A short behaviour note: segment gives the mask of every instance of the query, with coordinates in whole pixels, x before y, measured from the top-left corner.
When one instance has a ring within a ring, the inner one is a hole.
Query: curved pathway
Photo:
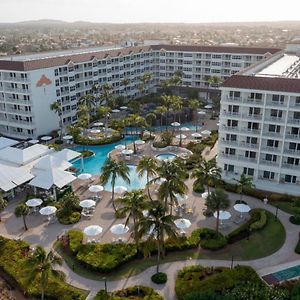
[[[160,270],[168,274],[168,280],[167,284],[160,286],[151,282],[151,277],[156,271],[156,266],[151,267],[141,273],[131,277],[116,281],[107,281],[108,290],[112,290],[121,289],[133,285],[144,285],[149,286],[157,290],[168,300],[176,299],[175,292],[175,280],[177,272],[184,267],[189,265],[200,264],[204,266],[230,266],[232,261],[220,260],[214,260],[200,259],[198,260],[193,260],[179,261],[163,264],[160,266]],[[286,231],[286,239],[284,244],[277,252],[267,257],[255,260],[234,262],[234,264],[241,264],[248,265],[259,271],[259,270],[272,267],[289,262],[300,260],[300,256],[295,253],[294,249],[297,243],[298,239],[299,226],[291,224],[289,220],[290,215],[278,209],[278,218],[284,226]],[[89,299],[92,299],[99,289],[104,288],[104,282],[87,279],[78,275],[68,268],[68,267],[65,263],[62,269],[67,275],[67,281],[71,284],[81,288],[91,290],[89,297]],[[267,205],[260,201],[251,197],[245,196],[244,198],[250,206],[265,209],[275,214],[276,208],[268,204]],[[228,193],[231,199],[238,196],[232,193]]]

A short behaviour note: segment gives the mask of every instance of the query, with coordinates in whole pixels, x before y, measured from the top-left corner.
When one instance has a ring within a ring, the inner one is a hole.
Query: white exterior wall
[[[223,178],[227,181],[232,182],[233,178],[238,179],[242,173],[252,177],[257,188],[283,193],[294,194],[300,195],[300,94],[267,91],[251,90],[228,88],[222,88],[222,93],[219,134],[219,151],[217,161],[223,172]],[[272,101],[273,95],[278,95],[283,97],[283,101],[276,102]],[[250,99],[251,93],[261,94],[261,99]],[[256,111],[250,114],[251,109]],[[249,122],[256,123],[255,126]],[[275,128],[275,132],[271,131]]]

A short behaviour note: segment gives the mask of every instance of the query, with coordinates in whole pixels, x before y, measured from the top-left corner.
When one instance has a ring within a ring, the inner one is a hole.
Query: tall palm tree
[[[21,203],[17,206],[16,207],[14,212],[16,217],[19,218],[17,217],[22,217],[25,231],[29,230],[28,229],[28,227],[26,223],[26,217],[29,213],[29,208],[25,203]]]
[[[158,169],[157,161],[156,159],[150,156],[143,156],[140,160],[137,166],[137,171],[139,175],[139,177],[141,177],[146,173],[147,186],[147,190],[149,198],[150,199],[152,200],[150,192],[150,178],[155,178],[153,177],[157,176],[157,167]]]
[[[210,193],[206,199],[206,200],[205,204],[207,208],[213,212],[217,212],[216,225],[216,230],[218,233],[219,229],[219,214],[220,210],[224,210],[228,208],[230,205],[230,201],[228,200],[228,196],[224,191],[223,189],[217,188],[215,190]]]
[[[60,121],[59,120],[60,132],[61,132],[60,136],[60,140],[62,139],[63,131],[63,125],[62,110],[62,106],[60,102],[58,101],[53,102],[50,106],[50,110],[55,112],[59,117]]]
[[[145,73],[140,77],[141,85],[140,83],[141,89],[141,93],[144,93],[146,89],[147,92],[147,87],[148,89],[147,85],[152,78],[152,74],[150,73]]]
[[[156,114],[152,112],[148,113],[145,117],[146,121],[149,126],[150,138],[151,138],[152,127],[154,124],[155,119],[156,121]]]
[[[163,106],[158,106],[154,111],[154,112],[156,115],[160,115],[160,122],[161,132],[162,130],[163,121],[163,117],[167,112],[168,111],[167,107]]]
[[[114,103],[112,95],[113,89],[112,85],[106,83],[101,86],[101,92],[100,99],[102,99],[102,101],[106,103],[106,105],[110,106],[112,108],[114,105]]]
[[[130,79],[126,78],[125,78],[121,81],[121,85],[124,86],[126,97],[127,101],[128,100],[127,87],[130,83]]]
[[[176,115],[180,112],[182,111],[183,105],[183,101],[181,97],[180,96],[176,96],[175,95],[171,96],[172,98],[172,102],[171,107],[173,111],[174,115],[174,120],[173,120],[175,123],[176,119]],[[178,119],[179,123],[181,123],[180,116],[180,114]]]
[[[107,137],[108,127],[108,121],[110,117],[111,109],[110,107],[106,106],[103,106],[99,107],[97,112],[98,112],[99,119],[100,118],[104,118],[105,132],[105,138]]]
[[[130,220],[131,218],[133,222],[133,236],[137,247],[138,249],[138,242],[139,242],[137,222],[143,217],[143,211],[148,207],[149,203],[147,197],[144,193],[143,190],[134,190],[130,192],[126,192],[123,197],[116,199],[116,203],[121,205],[122,206],[119,210],[121,214],[126,214],[126,218],[125,225],[127,225]]]
[[[115,185],[117,177],[121,177],[126,182],[130,183],[129,172],[129,168],[127,164],[123,161],[117,161],[113,160],[109,157],[105,162],[101,169],[101,172],[100,181],[104,184],[108,183],[110,179],[112,190],[112,197],[111,199],[114,210],[116,211],[115,202],[114,204]]]
[[[149,212],[147,218],[143,218],[137,223],[139,237],[148,236],[150,231],[156,240],[157,250],[157,265],[156,270],[158,274],[159,271],[160,259],[163,252],[165,236],[172,238],[177,238],[176,227],[174,221],[177,218],[171,215],[166,215],[166,210],[163,204],[159,201],[154,201],[149,203]]]
[[[208,194],[210,193],[209,184],[210,182],[216,183],[217,181],[221,179],[221,169],[217,167],[215,159],[214,159],[207,161],[206,160],[202,158],[192,173],[192,178],[196,178],[195,183],[198,184],[203,184],[207,185]]]
[[[88,94],[83,96],[78,100],[78,103],[79,107],[83,105],[87,108],[87,112],[86,114],[88,125],[89,128],[90,122],[90,115],[94,110],[94,109],[96,106],[96,97],[94,95]]]
[[[77,122],[80,126],[85,128],[89,128],[90,120],[90,112],[88,107],[84,104],[80,104],[78,107],[77,112],[78,118],[78,122]]]
[[[198,122],[197,109],[198,109],[200,105],[199,106],[199,101],[196,99],[191,99],[188,104],[190,109],[192,110],[192,119],[196,118],[196,133],[198,129]]]
[[[245,174],[241,174],[240,179],[238,180],[235,179],[236,182],[237,180],[237,191],[240,195],[240,201],[242,201],[243,197],[243,192],[247,189],[251,189],[255,187],[255,186],[251,177],[247,177]]]
[[[162,182],[158,190],[158,196],[161,201],[163,201],[166,208],[170,205],[170,211],[172,215],[172,207],[179,204],[175,195],[176,194],[183,196],[186,192],[188,188],[185,183],[185,180],[187,176],[187,172],[182,162],[178,160],[174,160],[172,161],[163,161],[157,169],[158,176],[155,180],[164,178],[166,180]]]
[[[28,267],[29,271],[28,276],[28,281],[31,282],[37,279],[40,281],[41,295],[41,299],[44,299],[45,290],[47,287],[49,281],[49,277],[51,276],[58,279],[63,280],[63,273],[59,271],[52,269],[58,265],[62,265],[62,259],[58,256],[57,256],[51,251],[47,254],[41,246],[38,246],[29,258],[27,262]]]
[[[220,77],[216,76],[211,76],[207,79],[209,80],[207,80],[211,87],[218,87],[222,81]]]

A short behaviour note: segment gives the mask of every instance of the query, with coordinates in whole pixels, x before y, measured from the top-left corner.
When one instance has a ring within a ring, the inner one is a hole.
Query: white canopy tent
[[[63,149],[63,150],[56,152],[50,155],[52,156],[59,159],[63,160],[70,161],[81,156],[81,153],[78,152],[73,150],[67,149]]]
[[[39,160],[38,162],[34,164],[34,168],[40,169],[43,170],[49,170],[55,168],[63,170],[65,170],[71,167],[73,165],[67,161],[51,155],[47,155]]]
[[[3,149],[7,147],[10,147],[19,143],[20,142],[12,139],[11,139],[3,137],[0,137],[0,149]]]

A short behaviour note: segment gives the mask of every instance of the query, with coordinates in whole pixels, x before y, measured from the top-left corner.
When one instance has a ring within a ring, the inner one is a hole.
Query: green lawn
[[[169,252],[165,258],[160,262],[163,263],[183,260],[198,259],[226,259],[230,260],[233,255],[235,260],[249,260],[256,259],[268,256],[280,249],[284,243],[285,239],[285,231],[283,226],[279,220],[276,220],[274,215],[268,212],[267,211],[268,221],[266,227],[259,231],[253,233],[248,240],[245,239],[228,246],[221,250],[215,251],[197,250],[199,249],[173,252]],[[70,268],[73,268],[74,272],[84,277],[96,280],[101,280],[105,277],[109,280],[116,280],[135,275],[156,264],[156,257],[153,257],[145,259],[136,259],[123,265],[116,271],[109,274],[102,274],[85,269],[70,255],[66,253],[60,248],[59,243],[55,242],[55,248],[62,256]]]
[[[292,215],[299,214],[300,214],[300,207],[295,206],[294,203],[295,202],[280,201],[276,201],[278,202],[270,202],[270,204],[276,207],[277,207],[283,211]]]

